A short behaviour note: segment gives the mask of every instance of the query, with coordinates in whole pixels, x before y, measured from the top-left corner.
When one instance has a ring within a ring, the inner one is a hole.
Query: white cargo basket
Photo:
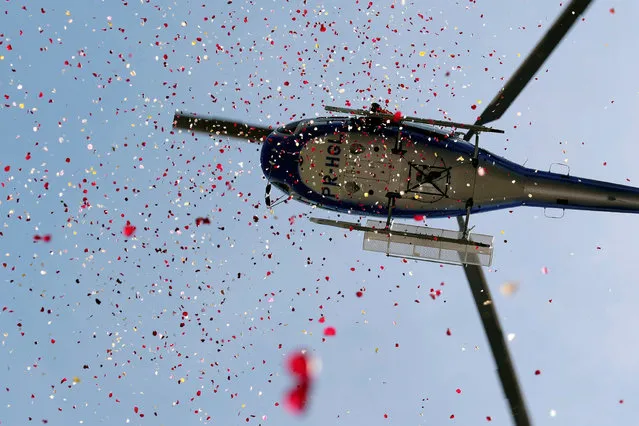
[[[469,264],[485,266],[491,266],[493,251],[493,236],[477,234],[469,234],[469,240],[462,240],[463,232],[397,223],[392,224],[389,231],[384,229],[386,221],[368,220],[364,234],[363,249],[369,251],[384,253],[389,256],[451,264]]]

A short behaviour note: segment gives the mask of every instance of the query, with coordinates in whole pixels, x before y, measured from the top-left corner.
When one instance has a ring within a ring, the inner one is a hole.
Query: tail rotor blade
[[[193,114],[178,113],[174,114],[173,129],[182,129],[195,132],[201,132],[238,138],[247,140],[253,142],[263,142],[272,131],[271,128],[243,123],[230,121],[213,117],[206,117]]]

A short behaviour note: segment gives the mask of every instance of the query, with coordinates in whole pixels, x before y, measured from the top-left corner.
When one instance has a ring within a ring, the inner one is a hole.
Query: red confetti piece
[[[5,166],[4,169],[5,172],[9,172],[11,167],[9,166]]]
[[[130,222],[127,222],[127,223],[123,230],[123,234],[127,237],[129,237],[133,235],[136,230],[136,227],[130,224]]]
[[[321,317],[320,317],[318,321],[320,322],[318,323],[324,323],[325,321],[325,317],[323,316]]]
[[[610,8],[609,11],[612,15],[613,14],[615,13],[615,9],[614,8]]]
[[[205,217],[200,217],[196,218],[196,226],[199,226],[204,224],[208,225],[212,223],[211,222],[209,218]]]
[[[310,381],[303,381],[299,383],[290,391],[288,393],[285,400],[286,408],[290,411],[296,414],[303,412],[306,408],[308,400],[308,395],[310,388]]]
[[[424,220],[424,215],[414,215],[414,220],[416,221],[420,221],[420,222]]]
[[[330,326],[324,329],[324,335],[327,336],[335,336],[336,334],[336,330],[334,327]]]
[[[451,330],[449,329],[451,328],[447,328],[446,333],[447,336],[451,336],[452,334]]]
[[[457,388],[455,392],[458,394],[461,394],[462,392],[463,391],[459,388]]]
[[[288,358],[288,369],[290,373],[297,377],[301,380],[308,380],[309,378],[308,364],[306,356],[302,353],[297,353]]]
[[[473,104],[472,106],[471,104],[471,109],[474,110],[477,108],[477,105]]]
[[[535,370],[534,374],[536,375],[540,375],[541,373],[541,371],[539,370]]]
[[[363,296],[363,292],[361,291],[357,291],[356,294],[357,297],[360,298]]]
[[[286,394],[285,401],[285,408],[295,414],[299,414],[306,409],[308,401],[308,395],[310,391],[311,383],[311,379],[307,357],[304,353],[298,352],[289,357],[287,364],[289,372],[295,376],[297,380],[295,386]],[[275,406],[279,405],[277,402]]]
[[[327,28],[323,25],[325,24],[321,24],[320,28],[320,32],[326,32]]]

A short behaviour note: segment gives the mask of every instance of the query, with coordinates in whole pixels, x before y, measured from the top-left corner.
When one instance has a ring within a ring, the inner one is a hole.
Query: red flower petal
[[[136,227],[130,224],[128,224],[124,227],[123,232],[123,234],[128,237],[132,236],[134,233],[136,229]]]
[[[310,387],[309,381],[302,381],[293,389],[288,393],[285,400],[286,408],[290,411],[294,413],[298,414],[305,410],[308,400],[308,395]]]
[[[327,336],[335,336],[336,334],[336,330],[334,327],[330,326],[324,329],[324,335]]]
[[[211,223],[210,219],[206,217],[200,217],[196,218],[196,226],[199,226],[203,224],[207,224],[207,225]]]
[[[309,376],[308,366],[308,362],[306,356],[302,353],[296,353],[289,357],[288,362],[288,369],[290,373],[302,380],[308,380]]]

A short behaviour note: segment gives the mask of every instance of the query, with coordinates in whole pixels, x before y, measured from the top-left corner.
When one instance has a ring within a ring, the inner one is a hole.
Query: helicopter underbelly
[[[470,156],[450,148],[451,140],[414,141],[407,135],[401,135],[401,153],[395,150],[397,143],[397,131],[385,130],[378,133],[344,132],[315,138],[305,144],[300,153],[299,174],[302,182],[308,189],[307,201],[319,203],[324,207],[363,213],[386,215],[390,195],[395,194],[394,216],[408,216],[420,213],[440,216],[466,209],[467,200],[473,199],[474,210],[489,209],[508,204],[520,203],[523,199],[523,180],[513,175],[511,171],[489,163],[490,159],[480,157],[479,169],[472,165]]]

